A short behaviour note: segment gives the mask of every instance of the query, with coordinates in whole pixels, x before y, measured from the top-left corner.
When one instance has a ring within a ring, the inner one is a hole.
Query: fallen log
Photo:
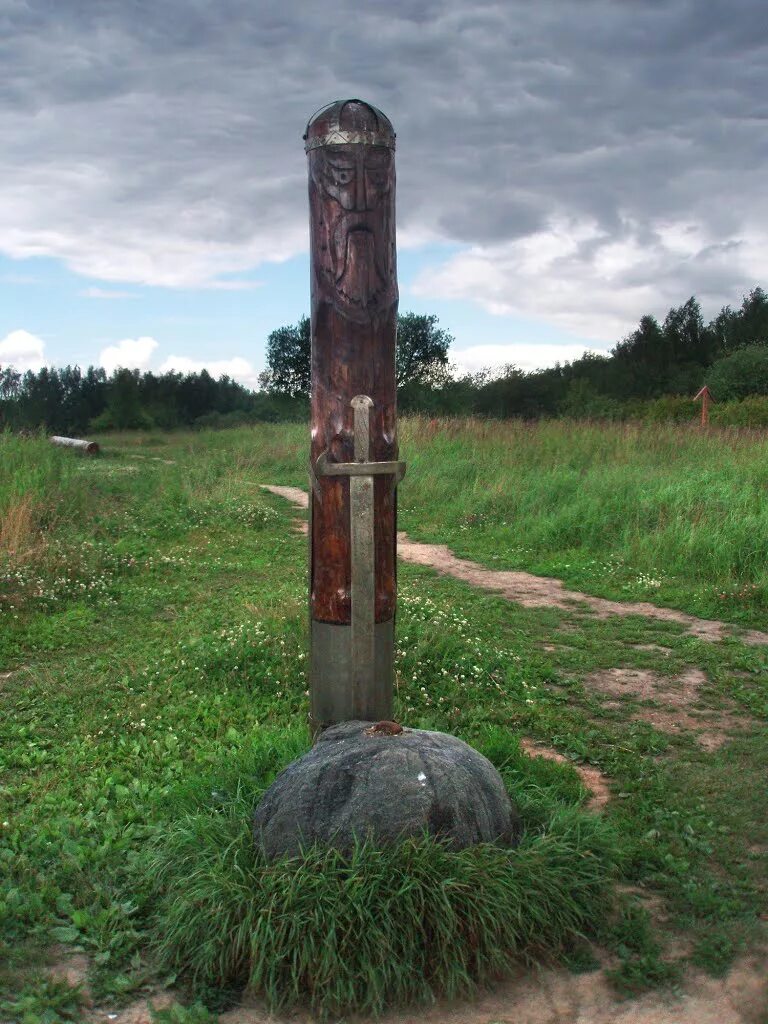
[[[73,448],[87,452],[89,454],[96,454],[100,451],[98,443],[86,440],[59,436],[53,436],[49,439],[54,445]]]

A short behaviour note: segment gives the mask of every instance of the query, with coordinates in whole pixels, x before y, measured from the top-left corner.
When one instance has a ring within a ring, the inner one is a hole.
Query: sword
[[[391,476],[393,488],[405,476],[405,463],[400,461],[370,461],[371,428],[370,418],[374,403],[368,395],[357,395],[351,401],[354,417],[354,463],[331,463],[326,450],[318,457],[315,468],[316,476],[348,476],[350,484],[351,585],[351,641],[353,693],[352,708],[356,717],[364,717],[367,697],[375,675],[375,596],[376,592],[375,561],[374,478],[381,475]],[[317,487],[314,493],[319,494],[321,488]]]

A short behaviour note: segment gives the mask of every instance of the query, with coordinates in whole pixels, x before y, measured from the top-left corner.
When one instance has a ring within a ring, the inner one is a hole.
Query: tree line
[[[82,434],[89,431],[190,427],[226,427],[250,422],[304,419],[308,414],[310,363],[310,321],[303,316],[297,325],[279,328],[270,334],[267,345],[269,368],[260,376],[259,389],[254,392],[226,375],[215,380],[206,370],[185,374],[170,372],[159,374],[120,367],[109,376],[103,368],[89,367],[83,372],[79,366],[49,367],[21,374],[10,366],[0,367],[0,428],[35,430],[41,428],[56,434]],[[437,317],[405,314],[399,318],[397,367],[399,382],[437,386],[440,382],[440,371],[448,367],[447,351],[453,337],[437,326]]]
[[[662,322],[650,315],[643,316],[635,329],[606,355],[586,353],[580,359],[527,373],[510,366],[494,380],[484,375],[452,385],[459,390],[459,404],[470,402],[474,413],[501,416],[553,416],[558,415],[612,417],[641,412],[644,404],[658,404],[662,399],[691,397],[706,381],[718,400],[726,401],[756,394],[768,395],[768,295],[759,287],[747,294],[738,310],[725,306],[713,320],[705,324],[698,301],[694,296],[680,306],[671,308]],[[462,383],[466,384],[467,397],[461,395]]]
[[[718,400],[726,401],[754,395],[768,395],[768,296],[759,286],[745,296],[739,308],[724,307],[714,319],[706,324],[696,297],[670,310],[661,322],[651,315],[642,316],[637,328],[615,346],[608,355],[588,353],[576,360],[529,372],[511,365],[500,370],[461,375],[450,368],[448,354],[452,336],[439,326],[436,316],[400,315],[398,323],[397,360],[398,399],[401,410],[436,415],[475,415],[532,418],[561,415],[617,418],[642,414],[650,407],[663,415],[666,398],[690,398],[706,381]],[[308,395],[310,376],[310,322],[304,317],[297,325],[281,328],[270,335],[267,351],[269,368],[262,378],[263,387],[270,393],[296,397]]]
[[[434,315],[407,313],[399,315],[396,363],[400,410],[439,415],[476,415],[502,417],[581,416],[610,419],[656,412],[661,417],[671,414],[706,382],[719,402],[768,395],[768,295],[758,286],[745,296],[739,308],[725,307],[707,324],[695,297],[669,311],[662,322],[649,314],[607,355],[585,353],[580,359],[529,372],[511,365],[500,370],[461,375],[449,365],[449,349],[453,339]],[[304,316],[297,324],[280,327],[268,335],[267,366],[255,392],[226,376],[215,380],[208,372],[155,374],[120,368],[108,376],[102,368],[49,367],[20,374],[11,367],[0,367],[0,426],[76,434],[113,429],[225,426],[248,422],[306,418],[310,381],[310,323]]]
[[[121,368],[108,375],[103,368],[89,367],[85,372],[75,365],[62,368],[45,367],[38,371],[21,374],[8,367],[0,367],[0,428],[36,430],[42,428],[51,433],[77,435],[92,431],[234,425],[253,420],[276,421],[304,414],[296,403],[278,396],[255,393],[226,375],[216,380],[206,371],[184,374],[173,372],[161,374]]]

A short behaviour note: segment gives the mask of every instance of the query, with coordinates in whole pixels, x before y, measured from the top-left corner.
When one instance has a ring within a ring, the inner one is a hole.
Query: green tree
[[[89,366],[80,383],[79,398],[77,409],[77,430],[84,432],[88,429],[90,422],[103,412],[106,405],[108,393],[107,376],[105,370],[100,367]]]
[[[309,394],[311,369],[311,337],[310,320],[304,315],[296,325],[280,327],[268,336],[267,349],[268,372],[262,376],[262,383],[266,390],[273,393],[295,397]]]
[[[715,362],[710,369],[706,379],[715,399],[722,401],[733,399],[741,399],[751,395],[768,395],[768,345],[749,345]]]
[[[7,426],[14,425],[18,417],[21,374],[9,366],[0,366],[0,431]]]
[[[644,315],[641,319],[637,328],[612,350],[612,355],[620,368],[621,387],[622,391],[619,397],[647,397],[662,393],[664,382],[667,378],[669,361],[668,342],[663,330],[654,316]]]
[[[664,333],[669,345],[670,353],[670,363],[676,367],[696,365],[705,366],[711,362],[717,350],[717,340],[714,332],[704,325],[700,307],[696,298],[693,296],[679,307],[670,309],[664,323]]]
[[[19,395],[21,380],[21,374],[10,366],[0,366],[0,398],[5,399],[14,399]]]
[[[396,378],[398,387],[409,385],[441,386],[448,378],[448,348],[454,339],[448,331],[438,327],[438,316],[409,313],[398,316],[396,359]],[[294,397],[308,395],[310,386],[311,359],[310,320],[303,316],[297,324],[278,328],[269,335],[267,343],[268,370],[261,377],[262,386],[267,392]]]
[[[112,426],[118,429],[132,429],[149,425],[148,417],[141,406],[139,383],[139,371],[125,368],[116,369],[109,381],[107,408],[104,415],[108,418],[104,426]]]
[[[43,367],[37,373],[27,370],[22,379],[22,390],[24,402],[22,425],[32,428],[42,427],[55,433],[62,429],[60,413],[63,399],[63,390],[58,371],[53,367]]]
[[[437,386],[445,382],[447,377],[448,359],[448,350],[454,339],[448,331],[438,327],[438,317],[434,315],[417,314],[410,312],[398,316],[396,356],[396,379],[398,387],[408,384],[419,384]]]
[[[768,294],[760,287],[755,287],[744,298],[740,309],[734,310],[726,305],[709,326],[716,339],[720,355],[737,350],[745,345],[764,344],[768,334]]]

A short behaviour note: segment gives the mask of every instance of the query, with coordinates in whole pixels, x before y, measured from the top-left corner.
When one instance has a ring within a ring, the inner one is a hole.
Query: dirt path
[[[429,567],[480,588],[499,593],[509,600],[528,608],[549,607],[573,610],[586,606],[599,618],[635,615],[666,622],[674,622],[684,626],[688,633],[706,641],[717,642],[728,636],[737,635],[742,642],[753,645],[768,645],[768,634],[755,630],[740,632],[722,621],[701,619],[675,609],[659,607],[647,602],[622,602],[605,599],[567,589],[560,580],[518,571],[493,570],[471,561],[457,557],[446,545],[423,543],[411,540],[405,533],[398,533],[398,556],[405,561]],[[298,488],[268,485],[260,486],[302,508],[308,508],[308,493]]]
[[[519,744],[523,752],[532,757],[540,757],[563,764],[569,764],[577,773],[586,789],[590,791],[591,796],[586,806],[589,810],[600,811],[605,807],[610,798],[610,782],[604,774],[595,766],[583,764],[573,761],[554,749],[524,736]]]
[[[746,960],[734,968],[726,979],[714,979],[698,972],[690,976],[682,992],[674,996],[655,992],[619,1003],[601,972],[578,975],[559,969],[520,972],[518,977],[500,985],[491,993],[481,995],[476,1002],[438,1003],[432,1007],[386,1014],[379,1019],[380,1024],[763,1024],[767,1003],[765,964]],[[220,1024],[316,1024],[316,1019],[302,1012],[276,1016],[267,1013],[260,1002],[246,1000],[244,1004],[220,1015]],[[85,1018],[92,1024],[152,1024],[148,1000],[143,1000],[117,1010],[104,1006],[91,1009]],[[155,1010],[167,1005],[173,999],[167,992],[151,999]],[[348,1017],[349,1024],[363,1019]]]
[[[176,460],[167,459],[157,456],[150,456],[138,453],[127,452],[125,457],[156,462],[160,462],[166,465],[176,465]]]

